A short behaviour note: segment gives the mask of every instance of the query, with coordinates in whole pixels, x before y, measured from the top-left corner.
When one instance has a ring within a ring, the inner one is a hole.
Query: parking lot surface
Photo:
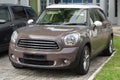
[[[94,57],[96,58],[92,60],[89,72],[88,73],[88,74],[83,76],[75,74],[73,71],[67,70],[45,70],[41,69],[29,68],[20,69],[16,69],[13,67],[12,66],[10,62],[7,53],[8,55],[7,51],[5,54],[1,55],[0,56],[0,80],[88,80],[88,79],[100,66],[101,65],[108,59],[108,57],[102,56]]]

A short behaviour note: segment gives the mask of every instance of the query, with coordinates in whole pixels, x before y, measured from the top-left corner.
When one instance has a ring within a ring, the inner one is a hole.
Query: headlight
[[[11,37],[11,40],[14,44],[16,42],[18,35],[17,31],[14,31]]]
[[[80,38],[80,34],[78,33],[73,33],[71,34],[70,34],[64,37],[64,41],[65,45],[69,46],[73,46],[78,42]]]

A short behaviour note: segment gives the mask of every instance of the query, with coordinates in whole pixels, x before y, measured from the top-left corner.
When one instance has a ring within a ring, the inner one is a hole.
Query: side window
[[[5,22],[9,21],[11,17],[10,18],[10,14],[8,8],[9,7],[0,7],[0,22]]]
[[[25,9],[27,13],[29,19],[36,17],[37,17],[37,15],[34,10],[29,7],[25,7]]]
[[[101,21],[102,22],[106,20],[106,16],[105,15],[101,10],[97,9],[90,9],[89,11],[91,19],[93,20],[93,22],[97,21]]]
[[[95,12],[97,20],[102,22],[106,20],[106,18],[102,12],[98,9],[95,9]]]
[[[13,12],[15,20],[16,19],[20,19],[27,18],[26,13],[23,7],[17,6],[15,6],[11,8]]]
[[[96,21],[97,19],[95,13],[96,12],[92,9],[89,9],[90,21],[92,23]]]
[[[100,15],[100,16],[102,19],[102,21],[106,20],[106,16],[102,10],[99,9],[97,10]]]

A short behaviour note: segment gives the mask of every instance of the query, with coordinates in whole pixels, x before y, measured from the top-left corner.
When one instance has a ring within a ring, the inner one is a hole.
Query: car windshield
[[[0,7],[0,22],[1,24],[7,22],[9,19],[10,21],[10,18],[8,8],[4,7]]]
[[[47,24],[60,25],[60,24],[67,25],[85,25],[87,21],[86,18],[87,11],[82,9],[46,9],[40,16],[37,21],[36,23],[39,24]]]

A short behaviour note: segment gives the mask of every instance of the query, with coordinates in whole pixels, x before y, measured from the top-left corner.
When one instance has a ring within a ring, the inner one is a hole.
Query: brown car
[[[51,5],[47,7],[47,8],[40,16],[34,25],[30,25],[27,27],[21,28],[13,32],[11,39],[9,50],[9,57],[12,64],[15,68],[31,67],[42,68],[58,68],[56,69],[63,68],[68,68],[75,69],[76,72],[83,75],[87,73],[89,69],[90,63],[91,58],[96,55],[100,52],[104,50],[104,55],[111,55],[113,51],[113,34],[111,26],[111,23],[108,21],[106,16],[101,8],[97,6],[93,5],[88,5],[68,4],[54,4],[56,5]]]

